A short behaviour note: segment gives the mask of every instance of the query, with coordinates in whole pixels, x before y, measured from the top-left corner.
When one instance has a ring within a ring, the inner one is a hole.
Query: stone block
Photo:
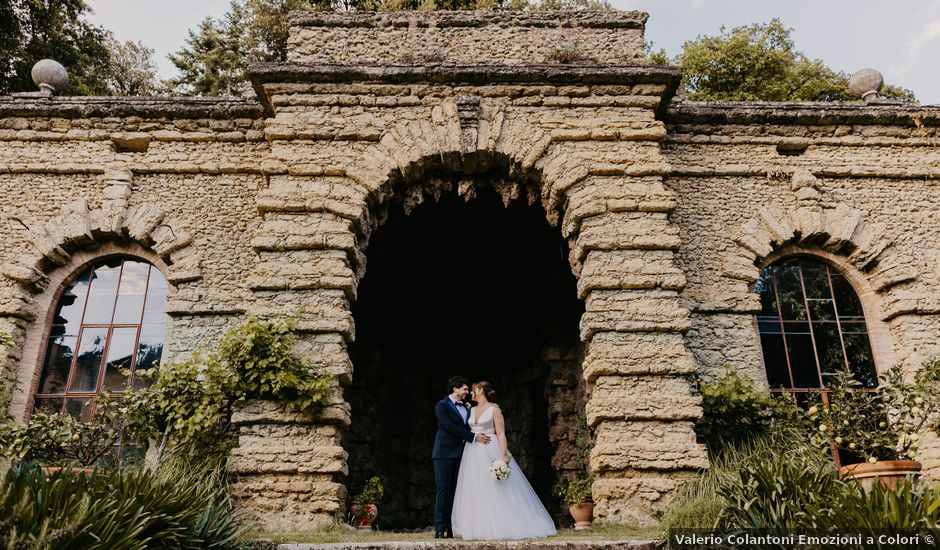
[[[324,249],[353,250],[357,244],[352,224],[349,220],[327,213],[269,213],[257,234],[252,240],[252,246],[259,250],[291,250]]]
[[[135,240],[143,244],[149,243],[151,234],[164,219],[164,212],[160,206],[152,204],[148,204],[129,208],[126,215],[126,225],[129,236]]]
[[[684,332],[691,327],[688,310],[679,304],[678,295],[675,291],[657,290],[594,290],[585,299],[585,311],[581,320],[581,328],[582,340],[587,340],[595,332]]]
[[[591,465],[594,472],[599,474],[610,471],[648,470],[669,472],[682,470],[693,471],[707,467],[708,463],[704,446],[697,443],[693,421],[604,421],[595,426],[595,445],[591,452]]]
[[[689,476],[678,474],[659,476],[652,472],[644,472],[627,477],[607,477],[595,480],[592,490],[595,507],[594,514],[596,518],[611,522],[632,525],[658,525],[674,493]]]
[[[279,291],[259,290],[254,292],[258,300],[252,311],[257,317],[265,319],[278,319],[293,316],[297,322],[299,331],[322,333],[335,332],[341,334],[350,342],[355,336],[354,323],[347,296],[342,289],[311,289]]]
[[[694,421],[701,417],[700,398],[692,395],[688,378],[675,376],[605,376],[595,378],[590,397],[586,405],[586,415],[588,424],[592,426],[607,420],[685,420]]]
[[[589,383],[602,376],[665,375],[685,375],[695,372],[696,366],[692,356],[686,348],[682,335],[678,333],[606,332],[597,332],[588,342],[583,367],[583,376]]]
[[[633,250],[593,250],[588,253],[583,264],[578,282],[578,297],[584,299],[592,290],[615,290],[657,289],[681,291],[685,287],[686,281],[685,275],[675,264],[673,251]]]
[[[579,262],[583,262],[590,250],[677,250],[681,244],[678,227],[671,224],[664,213],[625,213],[610,213],[585,219],[582,224],[581,231],[571,252],[571,257]]]

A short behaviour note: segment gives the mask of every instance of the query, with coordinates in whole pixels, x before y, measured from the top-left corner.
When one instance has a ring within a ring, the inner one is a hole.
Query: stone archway
[[[584,468],[578,460],[591,450],[583,438],[581,450],[575,448],[579,411],[583,422],[583,399],[578,403],[580,344],[578,325],[583,309],[568,260],[568,246],[557,229],[548,225],[543,207],[512,191],[512,184],[480,177],[473,180],[434,179],[403,194],[381,214],[385,222],[372,232],[365,254],[368,266],[352,307],[357,339],[349,346],[355,375],[345,395],[354,413],[342,445],[350,453],[347,487],[354,492],[372,475],[381,475],[388,491],[382,507],[383,528],[415,528],[429,525],[433,516],[433,478],[430,455],[436,425],[432,409],[443,394],[447,378],[455,374],[492,381],[499,393],[498,401],[505,412],[510,449],[543,500],[551,510],[551,484],[568,470]],[[412,204],[420,192],[423,205]]]
[[[255,65],[251,77],[267,116],[265,133],[272,150],[260,165],[269,183],[256,197],[261,220],[251,243],[260,256],[246,283],[254,294],[253,313],[267,317],[296,316],[302,335],[301,349],[313,367],[338,375],[334,403],[302,430],[269,432],[252,443],[236,492],[267,518],[298,519],[340,515],[345,509],[350,471],[343,435],[357,419],[357,408],[349,406],[360,374],[349,357],[357,336],[354,310],[365,276],[369,241],[382,225],[385,203],[397,199],[408,209],[426,199],[419,182],[456,174],[458,192],[475,188],[466,178],[496,174],[501,196],[518,196],[541,205],[548,220],[571,247],[566,261],[577,280],[576,297],[585,302],[577,336],[584,355],[577,381],[585,387],[584,416],[593,434],[590,457],[596,517],[616,522],[651,522],[683,479],[707,464],[703,446],[696,444],[693,424],[702,412],[686,378],[696,367],[682,337],[691,327],[688,310],[678,297],[686,281],[673,259],[680,242],[678,229],[670,219],[676,200],[662,182],[671,169],[660,151],[667,132],[661,115],[681,77],[675,68],[615,64],[590,66],[532,63],[509,65],[498,59],[480,58],[469,64],[332,61],[313,60],[301,51],[321,37],[350,36],[368,28],[363,44],[411,26],[405,18],[388,27],[383,17],[363,14],[354,27],[341,17],[295,18],[291,31],[296,53],[289,63]],[[433,34],[467,28],[481,39],[490,33],[506,38],[524,28],[539,33],[562,24],[557,19],[526,16],[502,21],[472,14],[470,27],[455,13],[428,27]],[[633,16],[594,14],[572,23],[587,33],[629,35],[643,23]],[[265,447],[284,449],[275,474],[265,471]],[[265,422],[287,422],[273,416]]]

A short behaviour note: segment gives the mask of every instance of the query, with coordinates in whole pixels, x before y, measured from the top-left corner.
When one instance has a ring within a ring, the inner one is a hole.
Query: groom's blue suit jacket
[[[461,457],[463,451],[464,443],[471,443],[475,436],[448,396],[435,404],[435,413],[437,421],[437,430],[431,459],[457,459]]]

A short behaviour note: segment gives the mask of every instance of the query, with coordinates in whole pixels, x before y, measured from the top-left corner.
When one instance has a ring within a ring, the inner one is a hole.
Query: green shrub
[[[908,482],[894,491],[876,483],[868,493],[856,483],[841,480],[826,448],[816,448],[804,441],[794,440],[787,434],[773,431],[766,435],[725,447],[719,452],[710,455],[710,468],[680,487],[666,511],[664,523],[669,528],[794,529],[844,532],[883,529],[892,530],[934,528],[940,524],[940,491],[924,482],[915,487]]]
[[[709,468],[677,490],[665,514],[664,523],[671,528],[788,529],[865,533],[879,529],[900,530],[935,528],[940,524],[940,490],[924,481],[917,487],[908,482],[893,490],[876,483],[868,493],[858,484],[841,480],[830,455],[830,437],[837,445],[851,442],[850,437],[864,437],[866,457],[895,456],[916,449],[916,439],[910,437],[926,424],[927,412],[935,411],[936,387],[940,378],[940,360],[926,362],[910,384],[904,381],[898,369],[889,370],[878,393],[854,392],[848,374],[835,382],[828,409],[820,404],[804,412],[789,398],[773,398],[769,392],[756,391],[751,383],[728,370],[717,378],[699,383],[705,417],[698,427],[709,443]]]
[[[737,476],[733,476],[718,488],[718,494],[727,502],[720,521],[724,527],[735,528],[780,529],[818,528],[827,523],[827,518],[836,512],[832,506],[844,497],[851,487],[840,480],[834,466],[822,467],[812,461],[782,460],[778,457],[774,460],[757,461],[744,466]]]
[[[785,423],[766,433],[726,445],[716,452],[709,452],[709,467],[694,478],[679,487],[665,513],[664,522],[670,528],[713,528],[722,523],[722,517],[728,501],[720,494],[724,488],[740,482],[741,471],[753,464],[784,462],[792,464],[807,464],[818,470],[830,469],[834,471],[834,467],[826,450],[812,447],[806,434],[793,430]]]
[[[276,322],[265,322],[250,317],[245,323],[228,331],[223,337],[217,349],[210,353],[195,353],[188,361],[160,366],[157,370],[155,383],[147,388],[128,393],[124,399],[127,407],[139,412],[138,417],[141,424],[163,426],[164,446],[171,433],[177,447],[188,449],[196,456],[223,453],[231,443],[229,435],[230,421],[234,402],[245,399],[273,399],[296,411],[310,410],[326,405],[331,394],[335,377],[318,371],[293,355],[296,325],[292,319]]]
[[[837,509],[835,513],[828,516],[829,523],[824,526],[826,529],[845,532],[851,529],[863,532],[935,529],[940,525],[940,490],[935,486],[928,486],[925,481],[916,485],[907,480],[895,489],[889,489],[876,482],[867,493],[854,483],[851,491],[846,494],[844,498],[834,504]]]
[[[593,477],[588,475],[581,474],[573,479],[565,478],[558,481],[555,485],[553,490],[553,494],[568,504],[576,504],[592,500],[592,493]]]
[[[813,421],[818,445],[834,445],[852,455],[860,456],[869,463],[881,460],[915,459],[921,439],[927,430],[940,407],[940,393],[937,386],[940,379],[940,358],[924,362],[912,381],[907,381],[901,368],[895,365],[882,374],[880,387],[874,392],[861,391],[863,386],[847,371],[838,372],[829,383],[830,393],[827,405],[823,404],[821,396],[816,396],[816,403],[808,410]]]
[[[362,490],[356,496],[353,501],[360,504],[376,504],[381,501],[384,495],[384,488],[380,478],[376,476],[372,476],[365,484]]]
[[[28,461],[37,461],[46,466],[63,466],[86,467],[106,465],[120,465],[126,456],[122,449],[142,445],[156,432],[152,428],[135,422],[125,403],[114,400],[106,391],[95,398],[96,411],[93,419],[87,422],[63,413],[37,410],[27,424],[19,425],[9,422],[0,424],[0,456],[15,462]]]
[[[702,399],[703,417],[696,423],[696,431],[713,453],[727,446],[753,438],[771,431],[801,433],[808,437],[811,428],[807,424],[802,412],[789,396],[774,397],[768,389],[759,390],[754,388],[753,381],[738,374],[731,366],[726,366],[724,372],[717,376],[700,379],[695,387]]]
[[[4,548],[70,549],[74,548],[116,550],[153,548],[232,549],[244,547],[239,540],[243,528],[232,508],[218,472],[194,472],[183,474],[143,470],[118,470],[105,475],[98,474],[89,476],[64,471],[54,474],[47,480],[36,464],[25,464],[8,470],[0,486],[0,544]]]

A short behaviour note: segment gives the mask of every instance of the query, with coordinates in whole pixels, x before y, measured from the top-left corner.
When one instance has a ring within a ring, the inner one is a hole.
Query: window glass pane
[[[126,387],[127,376],[121,372],[122,369],[129,371],[131,367],[137,333],[137,327],[119,327],[113,329],[108,349],[107,361],[105,367],[105,376],[102,386],[102,390],[122,391]]]
[[[877,379],[874,366],[874,362],[869,339],[867,334],[843,334],[846,350],[849,360],[849,367],[855,377],[864,387],[869,388],[877,387]]]
[[[91,398],[70,399],[66,400],[65,412],[70,415],[78,418],[84,422],[88,422],[92,420],[93,414],[93,403]]]
[[[831,270],[831,274],[834,294],[839,315],[841,319],[848,319],[863,320],[864,316],[862,307],[859,298],[851,285],[841,274],[834,270]]]
[[[806,291],[806,297],[809,299],[832,299],[826,266],[816,262],[803,261],[800,264],[803,276],[803,281]]]
[[[113,324],[140,324],[150,269],[150,264],[132,261],[125,261],[122,272]]]
[[[823,379],[828,384],[828,380],[833,376],[839,372],[844,372],[846,365],[844,358],[842,347],[842,343],[839,337],[838,325],[833,322],[818,322],[813,324],[814,337],[816,345],[817,354]]]
[[[819,378],[811,335],[808,333],[809,323],[790,323],[785,327],[787,348],[794,380],[794,388],[820,388]]]
[[[767,373],[768,384],[772,388],[787,388],[791,387],[791,383],[788,369],[783,337],[778,330],[778,334],[770,334],[766,333],[761,335],[761,342],[764,360]]]
[[[162,355],[164,336],[164,329],[163,325],[143,325],[138,348],[136,370],[145,371],[157,365],[161,359]]]
[[[835,321],[835,312],[833,300],[821,300],[815,299],[808,301],[811,319],[814,321]]]
[[[841,325],[843,334],[867,334],[867,329],[865,321],[841,321]]]
[[[89,328],[82,331],[72,384],[69,392],[95,392],[108,332],[108,328]]]
[[[777,291],[781,313],[784,320],[806,320],[806,312],[800,280],[799,267],[795,265],[787,265],[779,268],[776,275]]]
[[[88,291],[88,281],[92,269],[88,269],[66,287],[60,299],[59,308],[54,318],[50,336],[70,336],[77,337],[79,331]]]
[[[69,372],[74,355],[74,351],[77,338],[73,336],[64,337],[60,336],[50,338],[39,386],[39,393],[47,394],[64,393],[67,385]]]
[[[760,334],[780,334],[782,330],[780,319],[776,317],[758,317],[758,326]]]
[[[773,285],[773,274],[776,270],[775,266],[764,270],[755,285],[755,292],[759,294],[759,298],[761,303],[761,316],[778,316],[778,312]]]
[[[34,405],[35,409],[51,413],[58,413],[62,412],[65,399],[63,398],[37,398]]]
[[[83,324],[106,324],[111,323],[118,284],[121,263],[121,259],[111,259],[101,266],[95,269],[93,273],[90,292]]]

